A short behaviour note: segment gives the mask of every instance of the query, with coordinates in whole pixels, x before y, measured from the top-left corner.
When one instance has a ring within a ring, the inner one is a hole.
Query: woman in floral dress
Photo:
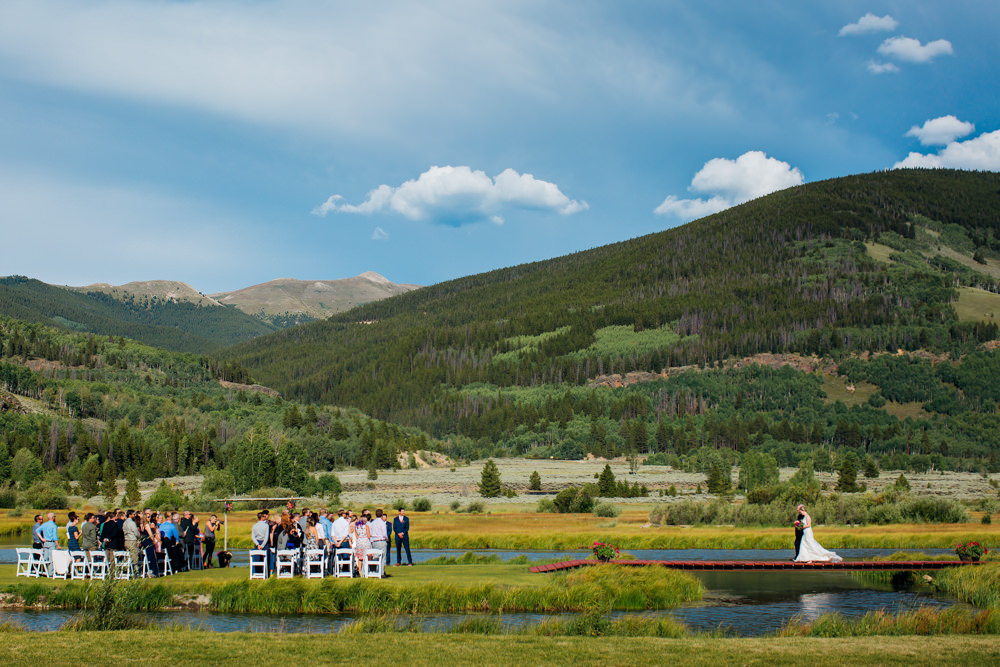
[[[359,516],[355,522],[351,524],[350,533],[354,538],[353,543],[354,554],[356,565],[360,569],[364,561],[366,551],[371,549],[371,537],[368,525],[364,516]]]

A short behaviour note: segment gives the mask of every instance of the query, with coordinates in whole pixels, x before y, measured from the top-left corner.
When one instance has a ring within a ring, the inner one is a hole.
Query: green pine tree
[[[481,496],[489,498],[500,496],[502,492],[501,479],[499,471],[495,463],[492,459],[488,459],[483,467],[479,487],[479,491]]]
[[[105,463],[103,479],[101,485],[101,493],[104,498],[107,507],[113,507],[117,498],[117,479],[112,465],[110,461]]]
[[[615,497],[617,493],[616,477],[610,467],[610,464],[606,464],[598,479],[598,491],[600,496],[605,497]]]
[[[854,453],[849,451],[843,458],[839,470],[837,489],[842,492],[854,492],[858,490],[857,480],[858,464],[857,458]]]
[[[123,504],[128,507],[137,508],[141,501],[141,497],[137,477],[134,469],[130,469],[126,476],[126,483]]]
[[[529,489],[535,491],[541,490],[541,479],[539,474],[537,471],[533,471],[529,478]]]

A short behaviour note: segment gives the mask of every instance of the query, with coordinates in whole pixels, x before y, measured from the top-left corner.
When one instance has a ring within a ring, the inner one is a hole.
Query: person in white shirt
[[[388,527],[384,517],[384,513],[381,508],[377,508],[375,514],[375,518],[369,525],[372,543],[372,548],[380,551],[382,563],[383,571],[385,567],[388,550]]]
[[[337,511],[337,519],[332,523],[333,533],[331,537],[334,549],[341,548],[346,548],[343,543],[347,542],[349,533],[349,522],[346,516],[346,512],[343,508]]]

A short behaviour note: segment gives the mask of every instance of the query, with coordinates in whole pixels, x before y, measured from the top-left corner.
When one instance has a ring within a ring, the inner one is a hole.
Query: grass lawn
[[[479,564],[430,565],[423,564],[412,567],[391,567],[386,570],[391,576],[378,582],[390,586],[418,585],[444,582],[459,586],[487,584],[534,587],[544,585],[546,581],[546,576],[531,573],[528,565],[494,564],[483,565]],[[222,584],[248,579],[249,571],[247,567],[204,570],[197,572],[186,572],[160,578],[155,581],[177,592],[202,592]],[[0,568],[0,591],[14,585],[34,583],[53,588],[72,584],[80,586],[80,582],[73,582],[60,579],[32,579],[15,576],[16,564],[2,564]]]
[[[436,667],[451,665],[565,665],[634,666],[670,664],[715,667],[719,665],[764,665],[771,667],[786,665],[1000,665],[1000,644],[995,637],[963,636],[848,638],[669,639],[605,637],[521,637],[477,635],[395,634],[378,636],[223,633],[166,630],[95,633],[57,632],[47,634],[6,632],[0,651],[0,664],[34,666],[41,664],[107,665],[173,663],[188,664],[255,665],[285,664],[288,660],[304,659],[310,664],[399,664]]]
[[[963,287],[958,289],[959,297],[954,306],[959,321],[1000,322],[1000,295],[983,290],[970,287]]]

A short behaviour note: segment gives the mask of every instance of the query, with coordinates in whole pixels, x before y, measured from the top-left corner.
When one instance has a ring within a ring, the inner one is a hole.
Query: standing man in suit
[[[402,565],[401,558],[401,548],[405,548],[407,558],[409,567],[413,565],[410,549],[408,533],[409,533],[409,519],[406,517],[404,509],[400,508],[398,515],[393,521],[393,532],[396,538],[397,561],[396,566]]]

